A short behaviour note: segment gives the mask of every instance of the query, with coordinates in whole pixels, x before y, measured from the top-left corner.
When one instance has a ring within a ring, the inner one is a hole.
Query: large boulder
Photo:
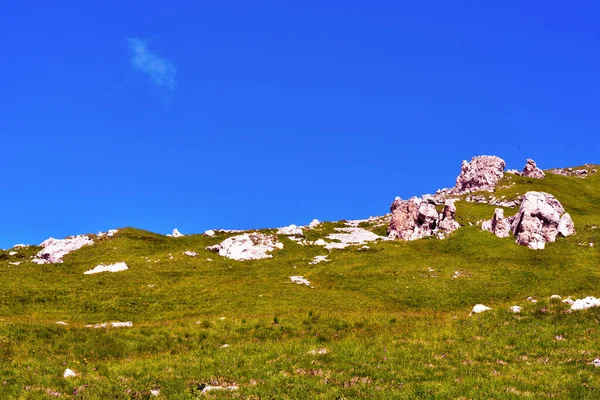
[[[537,167],[535,161],[531,159],[527,159],[526,164],[521,174],[523,176],[538,179],[544,179],[545,175],[543,171]]]
[[[252,260],[268,258],[272,258],[272,255],[268,253],[276,249],[283,249],[283,244],[273,235],[268,235],[256,232],[257,233],[247,233],[240,235],[231,237],[216,245],[208,247],[205,249],[216,252],[221,256],[236,260]]]
[[[546,244],[555,241],[558,235],[569,236],[575,233],[574,223],[559,201],[550,194],[542,192],[527,192],[523,197],[519,211],[515,216],[504,218],[503,210],[497,209],[492,219],[482,224],[482,229],[493,232],[499,237],[508,237],[511,230],[516,238],[516,243],[534,249],[544,249]]]
[[[460,175],[457,178],[455,187],[453,190],[454,193],[466,193],[485,190],[490,191],[494,190],[496,184],[503,176],[506,165],[504,160],[495,156],[477,156],[472,158],[471,162],[463,161]]]
[[[414,240],[435,235],[441,238],[455,230],[460,226],[454,218],[456,209],[452,201],[447,201],[441,214],[437,212],[434,200],[427,195],[422,198],[414,197],[407,200],[403,200],[397,197],[391,206],[391,211],[392,215],[388,229],[388,236],[391,238],[397,238],[403,240]]]

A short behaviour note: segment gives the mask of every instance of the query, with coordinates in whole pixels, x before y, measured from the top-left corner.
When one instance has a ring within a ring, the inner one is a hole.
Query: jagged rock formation
[[[252,260],[268,258],[272,258],[272,255],[268,253],[276,249],[283,249],[283,244],[273,235],[268,235],[256,232],[257,233],[244,234],[231,237],[216,245],[205,248],[211,251],[218,252],[220,256],[236,260]]]
[[[403,240],[414,240],[435,235],[440,238],[444,237],[448,234],[457,229],[460,225],[455,221],[454,217],[456,209],[452,201],[446,201],[444,209],[440,215],[435,208],[435,202],[429,195],[422,198],[414,197],[408,200],[401,200],[398,196],[391,206],[391,211],[392,215],[388,229],[388,236],[391,238],[397,238]]]
[[[521,174],[523,176],[538,179],[544,179],[545,175],[543,171],[537,167],[535,161],[531,159],[527,159],[526,164]]]
[[[499,237],[508,237],[511,230],[516,238],[516,243],[534,249],[544,249],[546,243],[554,242],[559,234],[566,237],[575,233],[574,224],[570,216],[556,198],[548,193],[540,192],[527,192],[524,196],[518,213],[514,216],[505,219],[502,209],[497,209],[492,219],[482,224],[482,229],[493,232]]]
[[[452,192],[459,194],[485,190],[492,191],[497,183],[503,176],[506,165],[504,160],[495,156],[477,156],[472,158],[471,162],[463,160],[461,173],[457,178],[455,187]]]
[[[488,231],[495,233],[496,237],[502,238],[509,237],[511,232],[511,225],[508,219],[504,217],[504,210],[496,207],[493,219],[482,222],[482,229]]]

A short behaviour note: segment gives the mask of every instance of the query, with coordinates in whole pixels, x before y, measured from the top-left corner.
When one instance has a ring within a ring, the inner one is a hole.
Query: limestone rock
[[[537,167],[535,161],[531,159],[527,159],[526,164],[521,174],[523,176],[538,179],[544,179],[545,175],[543,171]]]
[[[69,237],[65,239],[58,239],[50,238],[39,244],[43,248],[35,257],[32,261],[38,264],[47,264],[62,263],[64,256],[71,252],[79,249],[86,245],[90,245],[95,242],[85,235],[81,235],[79,236]]]
[[[534,249],[544,249],[546,243],[554,242],[559,234],[563,236],[569,236],[575,233],[574,224],[570,216],[556,198],[548,193],[540,192],[527,192],[523,197],[519,211],[514,217],[504,218],[502,209],[496,209],[494,216],[491,220],[482,223],[482,229],[490,231],[501,237],[507,237],[511,230],[516,238],[516,243]],[[510,229],[506,226],[510,224]]]
[[[472,158],[471,162],[463,161],[460,175],[457,178],[455,187],[453,191],[456,193],[466,193],[484,190],[489,191],[493,190],[496,184],[503,176],[506,165],[504,160],[495,156],[477,156]]]
[[[391,238],[397,238],[403,240],[414,240],[435,235],[441,238],[455,230],[460,226],[454,218],[456,211],[456,207],[452,201],[447,200],[441,214],[438,213],[435,206],[435,202],[429,195],[422,198],[414,197],[408,200],[402,200],[398,196],[391,206],[391,211],[392,215],[388,229],[388,236]]]
[[[166,236],[171,237],[183,237],[184,235],[179,232],[177,228],[174,228],[171,234],[167,234]]]
[[[505,238],[510,236],[511,230],[511,225],[509,220],[504,217],[504,210],[500,208],[496,208],[493,218],[482,223],[482,229],[494,233],[497,237],[501,238]]]
[[[303,236],[303,232],[302,228],[293,224],[288,226],[280,228],[277,230],[276,234],[279,234],[289,236]]]
[[[205,248],[211,251],[218,252],[220,256],[236,260],[252,260],[268,258],[272,258],[272,255],[268,253],[278,248],[283,248],[283,244],[279,242],[276,236],[272,235],[268,235],[256,232],[257,233],[247,233],[240,235],[231,237],[216,245]]]
[[[482,313],[486,311],[491,310],[491,308],[486,306],[482,304],[476,304],[473,308],[471,312],[471,315],[475,313],[475,314]]]
[[[102,264],[97,266],[90,270],[84,272],[85,275],[95,274],[103,272],[118,272],[123,271],[128,269],[128,265],[124,262],[120,262],[118,263],[108,265],[104,265]]]

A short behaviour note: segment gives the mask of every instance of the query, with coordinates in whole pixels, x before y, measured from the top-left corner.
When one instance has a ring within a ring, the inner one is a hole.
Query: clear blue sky
[[[483,153],[502,156],[511,168],[522,168],[527,157],[534,158],[542,168],[599,162],[600,8],[597,2],[510,1],[506,2],[292,1],[186,1],[45,1],[5,2],[0,13],[0,123],[2,188],[0,194],[0,248],[23,242],[36,244],[47,238],[132,226],[167,234],[174,226],[187,234],[213,228],[256,228],[308,223],[311,219],[332,220],[384,214],[396,195],[406,198],[453,185],[462,161]]]

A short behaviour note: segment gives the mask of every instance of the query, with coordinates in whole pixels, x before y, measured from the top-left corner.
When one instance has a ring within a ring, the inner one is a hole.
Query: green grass
[[[532,189],[555,194],[575,220],[577,235],[549,244],[544,251],[533,251],[515,244],[513,238],[501,239],[470,224],[492,216],[495,206],[457,201],[457,219],[465,226],[444,240],[426,239],[413,242],[377,242],[364,252],[355,247],[330,252],[330,262],[308,265],[315,255],[329,254],[319,246],[302,246],[282,236],[285,248],[274,253],[273,259],[241,262],[226,259],[203,249],[233,234],[220,233],[213,238],[200,235],[172,238],[130,228],[66,256],[64,264],[38,265],[27,262],[15,267],[8,262],[27,261],[39,248],[20,249],[16,256],[0,250],[0,398],[53,398],[52,393],[60,393],[62,398],[150,398],[150,389],[161,388],[160,399],[221,398],[441,398],[487,399],[492,398],[598,398],[600,394],[600,370],[588,364],[600,354],[600,310],[569,313],[564,303],[547,301],[552,293],[576,298],[600,294],[600,230],[591,228],[600,225],[600,180],[596,174],[584,179],[550,175],[542,182],[510,175],[495,195],[511,198]],[[82,275],[97,264],[125,261],[131,269],[122,272]],[[344,224],[337,221],[306,232],[308,241],[324,237]],[[134,321],[133,329],[92,329],[84,326],[109,321]],[[201,384],[236,384],[240,390],[198,394]],[[314,288],[289,283],[290,275],[301,275],[310,280]],[[470,308],[480,302],[494,310],[469,317]],[[68,366],[80,375],[66,380],[61,375]],[[520,316],[507,312],[515,304],[525,308]],[[200,253],[196,259],[181,254],[187,249]],[[535,295],[540,301],[534,305],[524,300]],[[327,349],[327,354],[310,354],[315,349]],[[56,321],[68,321],[68,326],[56,325]],[[505,209],[508,216],[517,210]]]

